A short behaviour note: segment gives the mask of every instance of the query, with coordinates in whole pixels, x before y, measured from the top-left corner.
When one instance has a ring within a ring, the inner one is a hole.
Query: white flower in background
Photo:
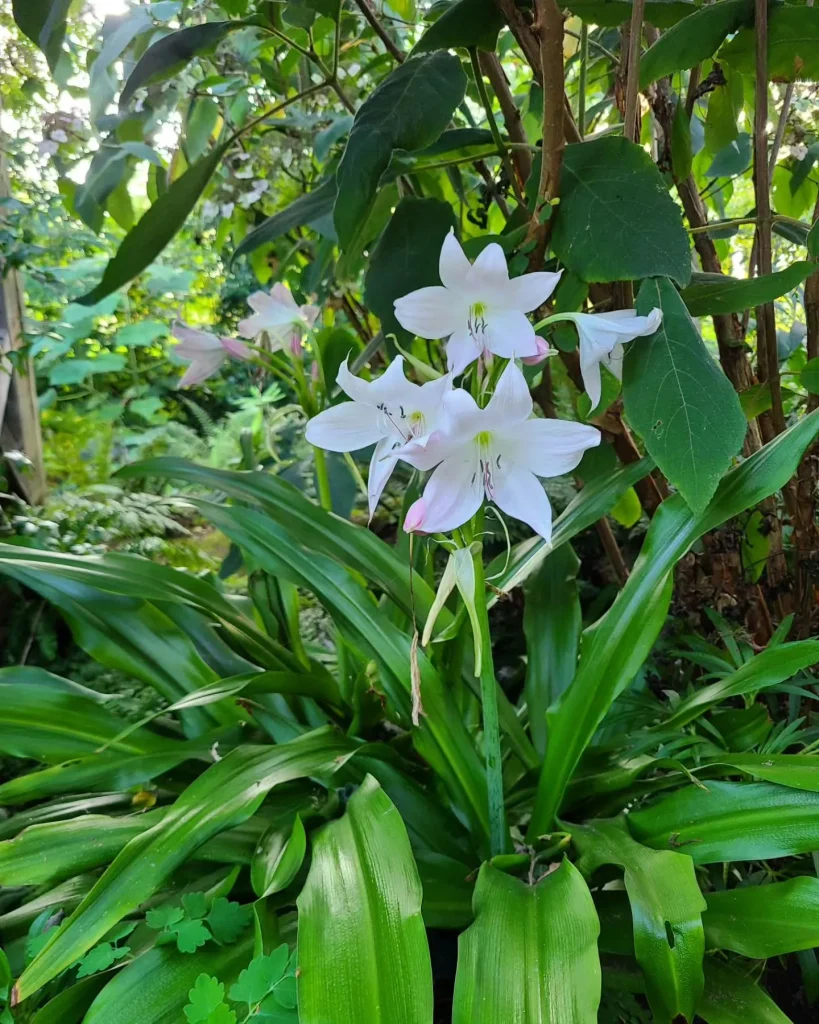
[[[302,334],[311,328],[319,312],[318,307],[311,305],[299,306],[287,286],[281,283],[276,283],[269,293],[260,291],[249,295],[247,302],[255,314],[240,322],[238,326],[239,333],[244,337],[250,339],[256,338],[262,331],[270,337],[271,349],[276,350],[288,345],[295,355],[299,352]]]
[[[578,313],[560,313],[548,318],[549,323],[561,320],[570,320],[574,322],[578,331],[580,368],[583,381],[593,409],[599,404],[602,390],[600,364],[605,365],[618,379],[622,379],[623,345],[637,337],[647,336],[656,332],[662,320],[662,311],[655,307],[648,316],[639,316],[634,309],[618,310],[596,314]]]
[[[269,187],[269,182],[259,179],[253,181],[251,190],[240,197],[238,201],[241,206],[246,209],[258,201],[264,193]]]
[[[228,219],[232,216],[235,206],[234,202],[226,202],[221,205],[221,214],[224,219]]]
[[[338,370],[337,383],[352,400],[327,409],[309,421],[306,430],[306,439],[317,447],[336,452],[352,452],[376,444],[370,463],[368,483],[370,517],[403,449],[410,442],[426,442],[430,433],[436,428],[443,398],[451,390],[451,378],[447,375],[419,386],[405,378],[402,357],[398,356],[383,374],[371,383],[351,374],[345,361]]]
[[[174,354],[191,363],[176,387],[180,388],[190,386],[200,383],[217,372],[223,361],[229,357],[245,360],[250,359],[252,354],[246,345],[238,339],[218,337],[208,332],[189,327],[178,321],[172,326],[172,333],[180,342],[174,349]]]
[[[50,138],[45,138],[38,143],[38,150],[41,155],[50,156],[56,154],[59,148],[58,142]]]
[[[534,356],[538,354],[537,339],[532,325],[526,315],[542,304],[553,292],[560,278],[560,273],[535,272],[510,280],[503,250],[496,242],[488,244],[471,265],[453,233],[449,231],[440,254],[439,275],[443,285],[421,288],[395,300],[395,317],[405,329],[425,339],[448,338],[447,348],[448,368],[454,374],[460,373],[486,350],[506,358]]]
[[[220,205],[212,200],[207,200],[203,203],[202,210],[202,215],[205,220],[212,220],[216,218],[220,211]]]
[[[448,532],[468,521],[479,509],[485,497],[510,516],[525,522],[548,542],[552,534],[552,515],[549,500],[537,477],[562,476],[576,467],[586,449],[599,445],[601,434],[596,428],[575,422],[532,418],[533,404],[524,376],[514,362],[508,364],[487,407],[481,410],[465,389],[455,389],[444,396],[440,428],[425,442],[412,443],[400,454],[403,459],[422,471],[436,467],[420,499],[408,510],[403,529],[428,533]]]

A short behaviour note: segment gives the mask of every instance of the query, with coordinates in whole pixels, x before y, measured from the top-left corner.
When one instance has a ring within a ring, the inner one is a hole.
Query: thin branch
[[[772,216],[770,200],[770,182],[768,170],[768,137],[767,132],[768,110],[768,15],[767,0],[755,0],[756,82],[754,135],[754,184],[758,222],[756,236],[759,273],[766,276],[772,273]],[[763,432],[773,436],[785,430],[780,383],[774,305],[770,302],[757,307],[757,367],[760,380],[769,382],[772,402],[771,415],[761,417]]]
[[[633,141],[638,141],[640,134],[638,114],[639,94],[639,76],[643,20],[645,5],[645,0],[633,0],[629,37],[624,124],[625,137]]]
[[[521,185],[525,185],[531,173],[532,162],[527,139],[522,123],[520,112],[516,104],[500,61],[495,53],[481,52],[479,56],[481,68],[488,78],[499,103],[507,133],[511,141],[506,146],[512,151],[512,157]]]
[[[577,120],[581,138],[585,137],[585,131],[587,96],[588,65],[589,47],[588,27],[585,21],[581,25],[580,42],[580,67],[578,101],[578,116]]]
[[[406,54],[401,50],[382,25],[368,0],[355,0],[356,4],[378,37],[380,38],[386,49],[398,63],[402,63],[406,58]]]

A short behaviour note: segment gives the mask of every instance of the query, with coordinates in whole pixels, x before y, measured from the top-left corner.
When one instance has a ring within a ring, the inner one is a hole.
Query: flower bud
[[[426,513],[426,505],[423,496],[414,502],[410,507],[407,512],[404,523],[404,531],[408,533],[418,532],[423,523]]]
[[[522,362],[527,365],[537,365],[548,357],[555,354],[555,350],[552,349],[547,341],[539,336],[536,336],[537,353],[531,356],[523,357]]]

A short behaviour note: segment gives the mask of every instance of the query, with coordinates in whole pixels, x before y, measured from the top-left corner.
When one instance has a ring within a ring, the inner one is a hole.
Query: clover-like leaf
[[[174,927],[177,948],[183,953],[193,953],[207,942],[212,936],[205,924],[199,920],[185,920]]]
[[[206,895],[202,892],[186,893],[182,898],[182,905],[187,916],[192,919],[201,919],[205,917],[208,911],[208,904]]]
[[[79,963],[79,967],[76,979],[80,979],[107,969],[113,965],[116,961],[128,955],[130,947],[115,947],[109,942],[103,942],[92,948],[82,959]]]
[[[189,1024],[236,1024],[236,1013],[230,1009],[224,1001],[225,986],[216,979],[204,973],[197,978],[194,986],[189,992],[189,1002],[184,1011]]]
[[[184,919],[185,914],[181,907],[160,907],[148,911],[146,915],[146,922],[149,927],[156,930],[161,930],[172,927]]]
[[[228,944],[234,942],[250,923],[252,913],[250,908],[229,900],[224,897],[218,897],[213,904],[207,918],[207,922],[214,939],[221,944]]]
[[[260,1003],[276,986],[282,979],[287,969],[289,958],[289,949],[284,943],[268,955],[264,955],[254,958],[230,989],[230,998],[247,1004],[252,1007]]]

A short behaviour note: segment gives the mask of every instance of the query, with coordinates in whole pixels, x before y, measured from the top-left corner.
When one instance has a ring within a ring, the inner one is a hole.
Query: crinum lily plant
[[[593,409],[601,399],[601,363],[619,379],[625,342],[654,333],[662,322],[659,308],[639,317],[633,309],[601,313],[557,313],[533,325],[526,315],[545,305],[560,281],[561,273],[537,272],[510,279],[503,249],[489,242],[471,264],[451,230],[443,242],[438,265],[441,285],[418,289],[395,300],[395,316],[404,328],[422,338],[446,341],[447,373],[441,376],[426,366],[427,382],[420,385],[407,380],[402,356],[395,358],[381,376],[368,382],[354,375],[345,360],[338,372],[337,385],[350,400],[327,408],[307,422],[306,439],[318,449],[346,453],[374,446],[369,468],[368,495],[370,517],[399,460],[428,476],[421,496],[406,511],[402,528],[408,533],[433,535],[451,551],[439,592],[440,604],[457,583],[469,610],[475,644],[475,671],[481,678],[493,853],[503,853],[505,831],[497,703],[492,673],[481,670],[485,651],[491,656],[480,545],[484,504],[525,523],[549,544],[552,532],[552,509],[540,479],[568,474],[579,465],[585,451],[600,444],[601,432],[593,425],[536,416],[529,388],[518,362],[538,363],[554,352],[535,330],[561,320],[573,321],[577,329],[581,374]],[[414,692],[415,717],[420,710],[422,694]]]

